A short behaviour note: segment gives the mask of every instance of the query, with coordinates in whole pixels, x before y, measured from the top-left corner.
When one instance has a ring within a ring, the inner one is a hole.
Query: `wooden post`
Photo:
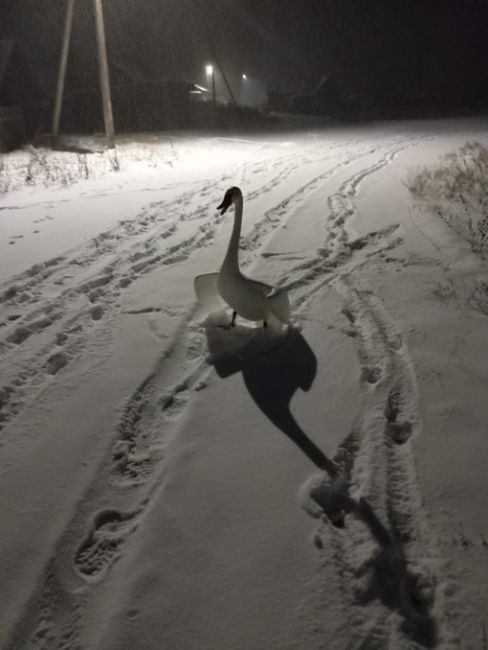
[[[226,76],[223,68],[219,60],[215,57],[223,79],[225,84],[230,98],[233,105],[236,106],[236,101],[230,85]]]
[[[102,3],[102,0],[93,0],[93,4],[95,16],[97,41],[97,47],[100,81],[102,97],[105,132],[109,148],[115,147],[114,138],[114,127],[110,87],[105,34]]]
[[[213,61],[217,64],[217,68],[218,67],[226,87],[232,104],[235,106],[237,105],[234,95],[220,60],[217,55],[215,42],[214,39],[214,32],[209,29],[208,32],[208,37],[210,44],[211,52]],[[217,21],[218,15],[216,9],[214,0],[208,0],[209,5],[210,9],[210,16],[214,18],[211,22]]]
[[[212,96],[213,104],[215,107],[216,103],[216,94],[215,75],[215,68],[216,67],[212,66],[212,80],[211,78],[212,84]]]
[[[60,60],[57,83],[55,102],[53,114],[52,129],[52,135],[53,139],[58,138],[60,121],[66,71],[72,28],[75,3],[76,0],[67,0],[63,39]]]
[[[212,57],[218,68],[220,72],[226,87],[232,104],[236,107],[236,101],[230,85],[219,58],[217,55],[215,44],[212,39],[211,43],[211,47]]]

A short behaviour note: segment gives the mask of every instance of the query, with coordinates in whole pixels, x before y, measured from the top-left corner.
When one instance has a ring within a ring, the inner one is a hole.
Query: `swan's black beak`
[[[223,200],[219,206],[217,206],[217,210],[220,210],[222,216],[224,214],[231,205],[232,203],[232,196],[231,192],[227,191],[225,195]]]

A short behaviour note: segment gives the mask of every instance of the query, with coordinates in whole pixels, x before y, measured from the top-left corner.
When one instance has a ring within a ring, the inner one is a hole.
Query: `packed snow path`
[[[431,161],[438,153],[471,137],[474,124],[455,123],[294,133],[255,138],[176,138],[171,144],[169,164],[143,174],[130,168],[67,189],[17,191],[4,197],[0,224],[9,233],[1,288],[1,454],[0,497],[5,523],[0,536],[2,588],[1,647],[19,649],[104,648],[217,648],[481,648],[488,590],[475,573],[488,568],[483,503],[474,499],[482,473],[478,464],[449,473],[459,460],[457,442],[441,457],[442,471],[433,476],[445,430],[441,422],[426,432],[425,422],[436,421],[431,377],[439,370],[434,348],[444,352],[465,331],[464,314],[452,308],[440,333],[425,316],[430,294],[418,288],[419,278],[442,282],[446,265],[433,263],[432,233],[452,249],[460,245],[425,213],[419,226],[402,180],[409,166]],[[296,326],[282,342],[240,321],[234,330],[221,329],[222,314],[204,321],[193,300],[193,276],[219,268],[233,220],[215,209],[229,185],[240,185],[247,201],[240,255],[243,268],[268,283],[288,287]],[[446,548],[445,534],[459,526],[471,552],[457,575],[450,563],[458,550],[455,542]],[[486,315],[469,316],[473,358],[486,330]],[[38,246],[28,241],[40,217],[58,224]],[[463,379],[472,395],[481,393],[487,370]],[[464,528],[463,499],[469,499],[470,522],[479,521],[472,540]],[[442,386],[444,404],[452,404],[457,385]],[[78,214],[71,234],[62,229],[71,209]],[[473,399],[470,416],[482,419],[484,406]],[[79,204],[91,214],[86,239]],[[487,450],[477,449],[481,465]]]

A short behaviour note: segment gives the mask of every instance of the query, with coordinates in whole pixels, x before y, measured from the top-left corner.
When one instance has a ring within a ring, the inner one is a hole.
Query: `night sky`
[[[324,74],[334,79],[345,93],[360,93],[369,97],[380,112],[398,106],[434,105],[439,109],[453,107],[461,112],[485,107],[488,103],[488,2],[482,0],[243,0],[104,0],[110,63],[114,83],[159,79],[165,76],[182,77],[201,83],[205,64],[217,56],[233,84],[243,71],[261,81],[271,93],[309,92]],[[36,86],[37,95],[52,96],[63,21],[62,1],[58,0],[3,0],[0,4],[0,34],[14,36],[17,44],[17,59],[29,87]],[[78,0],[67,88],[77,90],[97,85],[91,1]]]
[[[447,95],[482,87],[488,80],[488,2],[480,0],[463,2],[418,0],[357,0],[343,1],[311,0],[249,1],[227,0],[226,5],[232,8],[232,13],[242,18],[243,31],[254,35],[247,48],[241,44],[244,59],[253,67],[269,75],[270,83],[285,84],[283,77],[289,77],[290,85],[297,85],[302,79],[308,84],[322,74],[344,79],[358,89],[398,82],[394,77],[402,77],[402,83],[414,92],[426,92],[432,87]]]

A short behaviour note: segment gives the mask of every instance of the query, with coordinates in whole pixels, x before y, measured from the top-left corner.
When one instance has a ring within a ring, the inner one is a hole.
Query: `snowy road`
[[[1,596],[0,645],[7,649],[227,649],[480,648],[488,618],[488,590],[482,576],[488,569],[484,430],[487,370],[478,352],[486,347],[486,315],[452,303],[434,302],[433,290],[460,267],[459,296],[486,270],[435,217],[414,206],[402,181],[411,166],[427,163],[466,140],[487,137],[475,122],[453,122],[294,132],[247,138],[177,138],[161,143],[160,166],[144,167],[144,160],[66,188],[22,188],[5,195],[0,206],[0,232],[4,233],[0,290],[1,442],[0,502],[4,521],[0,535]],[[220,268],[233,219],[215,210],[230,185],[240,185],[245,197],[241,263],[247,273],[271,284],[288,287],[296,328],[282,345],[242,322],[230,332],[203,318],[194,301],[193,277]],[[334,460],[342,476],[334,481],[323,470]]]

